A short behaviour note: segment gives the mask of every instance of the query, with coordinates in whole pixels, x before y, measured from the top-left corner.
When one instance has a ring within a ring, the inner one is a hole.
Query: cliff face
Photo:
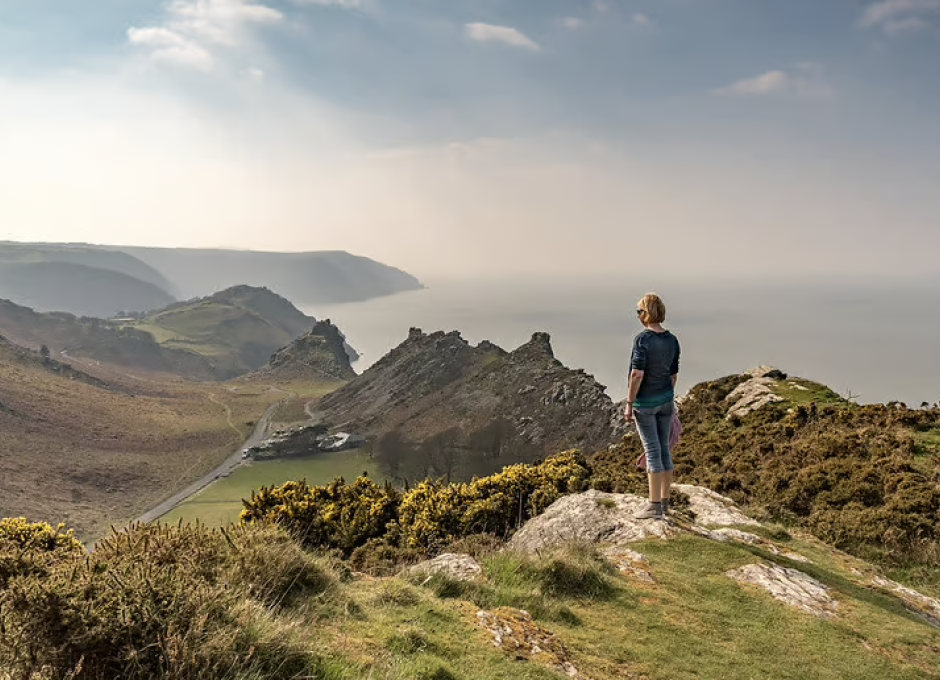
[[[414,327],[405,341],[348,385],[322,399],[318,406],[323,421],[350,426],[377,437],[394,430],[410,441],[422,442],[448,431],[469,435],[500,425],[508,439],[529,450],[544,455],[573,446],[593,450],[607,446],[615,437],[615,406],[605,392],[605,387],[581,370],[571,370],[556,360],[547,333],[535,333],[531,340],[510,353],[487,341],[473,346],[456,332],[427,334]]]
[[[254,374],[265,379],[287,381],[346,381],[355,378],[356,374],[352,368],[345,338],[339,329],[329,320],[321,320],[316,323],[311,330],[284,347],[275,352],[266,366],[262,368]]]

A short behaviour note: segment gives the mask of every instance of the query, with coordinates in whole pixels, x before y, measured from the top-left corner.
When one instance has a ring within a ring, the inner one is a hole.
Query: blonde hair
[[[637,309],[642,311],[640,318],[643,323],[648,324],[655,324],[662,323],[666,317],[666,309],[665,305],[660,297],[654,293],[648,293],[637,302]]]

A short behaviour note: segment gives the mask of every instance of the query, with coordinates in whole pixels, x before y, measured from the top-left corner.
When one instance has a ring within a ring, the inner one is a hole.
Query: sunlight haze
[[[690,276],[840,274],[913,277],[934,273],[940,219],[938,85],[940,6],[927,2],[831,3],[657,2],[543,2],[355,0],[268,2],[213,0],[24,4],[1,0],[0,5],[0,219],[2,239],[287,250],[346,250],[392,264],[422,277],[581,274],[657,271],[643,254],[651,232],[669,234],[669,267]]]

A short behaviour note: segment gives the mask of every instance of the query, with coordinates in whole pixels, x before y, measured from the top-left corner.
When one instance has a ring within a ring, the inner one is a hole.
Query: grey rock
[[[473,557],[464,554],[444,553],[431,560],[413,566],[408,571],[414,574],[424,574],[430,576],[434,574],[442,574],[459,581],[472,581],[482,576],[482,569],[480,565]]]
[[[762,588],[777,600],[815,616],[831,619],[837,616],[839,604],[831,595],[827,587],[815,579],[800,571],[780,566],[760,563],[745,565],[739,568],[726,572],[727,576],[738,582],[756,585]]]

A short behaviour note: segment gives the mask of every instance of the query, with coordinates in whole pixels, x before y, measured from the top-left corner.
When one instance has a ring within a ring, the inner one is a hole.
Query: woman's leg
[[[634,414],[637,433],[643,445],[647,461],[647,469],[649,477],[649,485],[650,505],[638,514],[636,518],[657,518],[662,516],[662,511],[660,503],[662,498],[661,494],[663,470],[662,449],[659,434],[655,409],[634,409]]]
[[[663,471],[659,478],[659,485],[658,494],[660,499],[668,501],[672,483],[674,466],[669,446],[674,405],[671,401],[669,404],[659,409],[656,415],[657,434],[660,444],[662,467]]]

